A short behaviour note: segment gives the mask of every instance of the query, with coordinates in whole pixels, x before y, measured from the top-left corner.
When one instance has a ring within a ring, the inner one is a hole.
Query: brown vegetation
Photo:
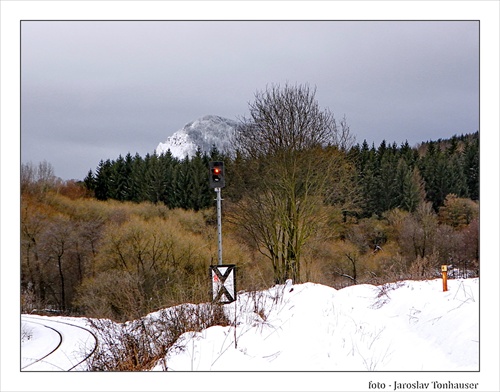
[[[54,310],[67,313],[122,321],[136,319],[154,310],[183,303],[201,303],[210,301],[208,267],[217,262],[216,228],[213,222],[213,209],[198,212],[167,208],[159,204],[106,201],[64,195],[55,191],[46,191],[42,194],[23,193],[21,215],[21,264],[22,312]],[[383,218],[351,219],[344,222],[341,210],[326,206],[319,207],[321,214],[328,217],[303,248],[301,280],[320,283],[339,288],[352,284],[369,283],[380,284],[406,279],[439,278],[439,265],[452,263],[464,273],[478,275],[479,261],[478,204],[449,195],[438,215],[424,202],[412,213],[396,209],[386,212]],[[273,268],[250,240],[243,236],[239,227],[223,218],[224,262],[238,265],[237,290],[258,290],[274,285]]]

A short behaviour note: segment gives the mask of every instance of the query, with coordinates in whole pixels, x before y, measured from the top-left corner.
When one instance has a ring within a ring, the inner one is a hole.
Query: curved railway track
[[[29,363],[21,367],[21,370],[23,370],[30,366],[34,364],[42,361],[46,358],[52,354],[61,346],[63,338],[60,332],[53,328],[38,322],[26,320],[22,320],[26,323],[40,325],[53,331],[58,335],[58,342],[54,349],[50,351],[45,355],[39,358],[31,358]]]
[[[22,371],[45,371],[50,370],[61,371],[84,370],[83,368],[78,368],[82,365],[93,355],[97,348],[98,344],[97,336],[89,329],[81,326],[64,321],[51,319],[46,317],[22,315],[22,322],[27,323],[36,324],[48,329],[51,331],[53,342],[34,358],[29,358],[23,357],[23,362],[21,368]],[[89,334],[93,342],[90,351],[88,346]],[[75,336],[81,335],[78,339],[74,337],[75,333],[74,328],[84,331],[83,334],[80,330]],[[84,345],[85,354],[81,353],[82,347],[81,347],[82,342]],[[74,355],[78,352],[78,356]]]

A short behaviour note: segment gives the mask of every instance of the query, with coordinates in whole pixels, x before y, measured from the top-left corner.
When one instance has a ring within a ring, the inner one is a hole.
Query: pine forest
[[[232,157],[221,154],[214,148],[210,155],[199,152],[193,157],[180,160],[168,154],[124,157],[103,161],[82,182],[62,181],[54,176],[48,163],[22,164],[21,256],[22,311],[41,310],[122,320],[139,317],[155,309],[183,302],[203,302],[209,300],[208,267],[217,262],[216,226],[214,192],[209,188],[208,167],[210,161],[224,161],[226,169],[226,186],[223,191],[224,259],[238,266],[238,290],[247,290],[268,287],[276,281],[276,265],[269,262],[269,251],[252,233],[245,230],[245,219],[259,219],[244,214],[239,206],[244,201],[248,204],[256,183],[266,181],[260,177],[273,176],[273,170],[260,168],[258,163],[237,153]],[[337,288],[360,283],[381,283],[410,278],[421,279],[436,277],[441,264],[450,264],[458,275],[477,276],[479,272],[479,134],[475,133],[442,140],[426,142],[414,147],[383,142],[377,147],[363,142],[347,149],[323,148],[322,152],[332,161],[330,182],[321,188],[321,203],[315,207],[315,216],[325,217],[315,224],[301,250],[301,269],[295,280],[322,283]]]

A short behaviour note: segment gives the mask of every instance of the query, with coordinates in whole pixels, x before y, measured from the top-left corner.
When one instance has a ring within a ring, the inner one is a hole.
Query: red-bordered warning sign
[[[225,304],[233,302],[236,300],[236,281],[235,277],[236,265],[217,265],[215,266],[210,266],[210,273],[212,292],[212,301]]]

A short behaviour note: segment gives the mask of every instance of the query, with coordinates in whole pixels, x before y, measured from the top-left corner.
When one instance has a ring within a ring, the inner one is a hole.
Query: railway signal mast
[[[220,161],[209,162],[210,172],[210,187],[214,189],[216,193],[217,213],[217,219],[218,241],[218,265],[222,265],[222,239],[221,216],[221,188],[225,187],[225,182],[224,163]]]
[[[221,161],[214,161],[209,163],[210,175],[210,187],[214,189],[216,193],[217,213],[218,249],[218,266],[210,266],[209,272],[212,286],[212,301],[221,304],[235,303],[234,339],[235,345],[237,349],[236,322],[237,313],[236,304],[237,295],[236,292],[236,266],[233,264],[223,265],[222,260],[222,242],[221,207],[221,190],[225,185],[224,163]]]

